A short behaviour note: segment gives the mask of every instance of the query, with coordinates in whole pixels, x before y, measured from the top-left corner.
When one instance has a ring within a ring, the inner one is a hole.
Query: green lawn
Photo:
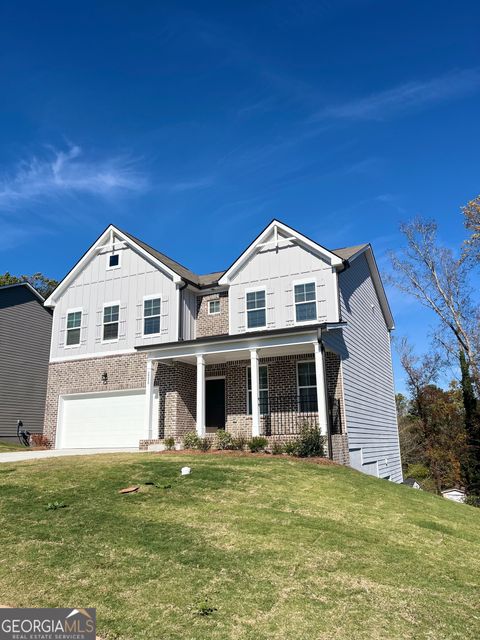
[[[117,454],[101,456],[50,459],[0,465],[0,511],[1,525],[0,604],[15,606],[97,607],[98,634],[107,639],[304,640],[329,639],[478,639],[480,635],[480,510],[366,476],[343,467],[315,465],[284,458],[262,458],[204,455]],[[138,494],[118,495],[118,489],[135,483],[142,486]],[[47,503],[66,502],[67,508],[46,511]],[[192,467],[192,475],[180,478],[179,470],[185,463]]]
[[[12,441],[12,442],[8,441],[10,442],[0,442],[0,453],[10,452],[15,451],[27,451],[30,449],[29,448],[22,445],[17,441],[17,442]]]

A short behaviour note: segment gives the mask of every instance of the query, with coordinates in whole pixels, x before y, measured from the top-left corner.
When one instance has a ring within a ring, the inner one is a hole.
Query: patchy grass
[[[207,455],[120,454],[100,456],[48,459],[0,466],[0,518],[1,522],[0,603],[15,606],[97,607],[98,634],[107,639],[283,640],[352,639],[470,639],[479,638],[480,510],[372,478],[342,467],[307,464],[286,458]],[[140,484],[140,492],[120,496],[118,489]],[[180,477],[180,466],[192,466],[192,475]],[[46,510],[47,504],[66,504],[69,508]]]
[[[30,448],[24,446],[17,442],[5,441],[0,441],[0,453],[10,452],[17,451],[28,451],[29,449]]]

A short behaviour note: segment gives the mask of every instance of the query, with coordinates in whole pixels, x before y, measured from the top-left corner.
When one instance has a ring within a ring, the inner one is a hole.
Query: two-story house
[[[303,424],[315,422],[325,436],[330,457],[381,478],[402,481],[391,359],[390,333],[394,323],[370,245],[329,250],[275,219],[225,271],[200,276],[111,224],[62,281],[45,304],[54,308],[54,315],[44,433],[55,448],[106,447],[153,447],[168,435],[179,440],[194,429],[201,437],[222,428],[236,435],[265,435],[271,440],[285,441],[297,435]]]

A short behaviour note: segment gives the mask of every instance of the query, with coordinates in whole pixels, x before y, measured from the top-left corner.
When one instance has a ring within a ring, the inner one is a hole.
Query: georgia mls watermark
[[[81,609],[55,608],[0,608],[0,640],[96,640],[96,610],[92,608]]]

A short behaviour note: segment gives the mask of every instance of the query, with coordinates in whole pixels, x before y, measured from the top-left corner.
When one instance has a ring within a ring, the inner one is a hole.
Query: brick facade
[[[64,394],[98,392],[143,388],[146,380],[146,353],[139,353],[54,363],[50,363],[46,407],[44,433],[52,447],[55,443],[59,396]],[[172,364],[154,364],[154,385],[159,388],[159,421],[153,439],[140,442],[142,449],[167,437],[174,437],[179,443],[185,434],[196,429],[196,366],[177,362]],[[247,374],[248,360],[242,360],[206,366],[206,377],[226,376],[226,430],[236,436],[252,437],[252,417],[247,412]],[[267,365],[269,394],[273,396],[297,396],[297,361],[312,360],[313,354],[301,355],[260,358],[260,365]],[[344,423],[340,358],[335,354],[326,351],[327,386],[329,394],[341,399],[342,415],[342,426]],[[334,460],[348,465],[348,442],[344,427],[341,435],[332,435],[332,451]],[[270,441],[286,441],[296,436],[269,436]],[[265,418],[261,416],[261,432],[265,433]],[[106,372],[108,381],[105,385],[101,377]]]
[[[196,337],[198,338],[216,335],[229,334],[228,298],[228,292],[224,291],[213,294],[209,294],[197,297]],[[208,312],[209,300],[219,300],[220,304],[220,313],[211,315]]]

